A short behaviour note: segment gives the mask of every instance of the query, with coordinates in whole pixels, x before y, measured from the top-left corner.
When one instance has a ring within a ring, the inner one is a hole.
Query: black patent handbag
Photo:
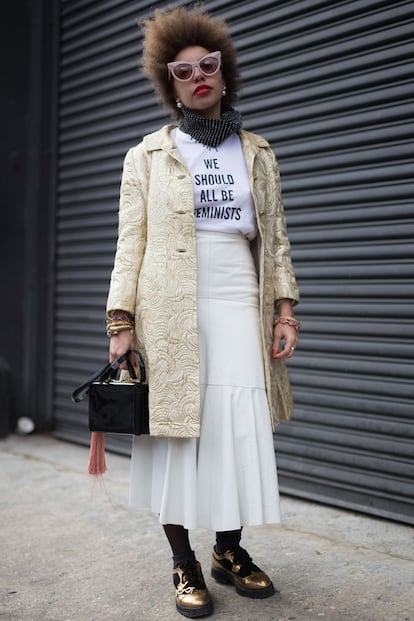
[[[130,351],[118,358],[115,362],[108,364],[101,370],[95,373],[72,393],[72,401],[79,402],[88,396],[89,404],[88,410],[89,416],[89,427],[90,431],[139,435],[149,434],[148,386],[146,382],[146,373],[144,361],[139,351],[134,349],[140,371],[139,380],[129,359]],[[120,364],[127,362],[129,377],[126,381],[118,379]]]

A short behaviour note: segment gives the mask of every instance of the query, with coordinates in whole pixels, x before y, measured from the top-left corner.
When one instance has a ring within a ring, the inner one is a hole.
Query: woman
[[[136,346],[143,353],[149,374],[150,435],[133,438],[130,503],[157,512],[172,549],[177,611],[190,618],[212,614],[213,603],[189,540],[188,529],[200,527],[217,531],[212,556],[212,575],[217,581],[234,585],[238,595],[262,599],[275,593],[270,578],[254,564],[248,553],[240,546],[242,526],[280,522],[279,502],[272,432],[279,420],[289,418],[292,404],[284,361],[294,355],[299,327],[292,310],[299,298],[292,267],[281,198],[277,165],[267,141],[241,129],[241,115],[231,107],[237,96],[238,74],[234,48],[225,23],[201,11],[178,8],[156,12],[155,17],[144,22],[143,70],[153,83],[162,102],[176,117],[180,125],[169,125],[148,136],[126,155],[121,186],[118,243],[107,306],[111,361]]]

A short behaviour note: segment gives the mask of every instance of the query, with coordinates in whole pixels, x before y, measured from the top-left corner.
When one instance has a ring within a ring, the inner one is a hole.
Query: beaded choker
[[[180,128],[183,132],[188,134],[195,140],[206,146],[214,148],[220,145],[223,141],[234,133],[238,133],[242,126],[241,113],[229,106],[223,113],[220,119],[214,119],[197,116],[184,106],[181,108],[184,118],[180,124]]]

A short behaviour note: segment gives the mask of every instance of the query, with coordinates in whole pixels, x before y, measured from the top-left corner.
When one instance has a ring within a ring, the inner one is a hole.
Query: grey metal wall
[[[294,421],[280,426],[276,442],[282,491],[414,523],[413,396],[413,331],[412,327],[414,210],[412,199],[413,153],[413,98],[412,71],[414,2],[369,1],[210,1],[205,3],[208,10],[227,19],[239,51],[244,87],[240,105],[247,128],[267,136],[278,155],[293,256],[303,299],[298,313],[304,324],[299,349],[290,366],[296,405]],[[149,2],[65,0],[61,2],[61,53],[59,123],[59,175],[57,217],[56,350],[56,432],[63,438],[86,440],[86,409],[70,403],[68,396],[73,386],[106,360],[107,342],[104,332],[104,306],[115,244],[118,189],[123,156],[127,148],[167,120],[156,104],[149,84],[136,71],[141,48],[137,20],[150,14],[155,4]],[[127,450],[126,443],[118,440],[118,450]]]

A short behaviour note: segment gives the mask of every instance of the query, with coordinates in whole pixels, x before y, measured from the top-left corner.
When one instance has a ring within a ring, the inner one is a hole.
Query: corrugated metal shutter
[[[244,86],[241,106],[247,128],[267,136],[275,148],[281,167],[284,197],[295,264],[303,299],[299,312],[303,325],[300,348],[290,365],[296,405],[294,422],[281,425],[276,442],[282,491],[414,522],[413,466],[413,334],[412,325],[414,212],[412,202],[413,152],[413,106],[412,67],[414,6],[412,2],[361,1],[339,2],[307,1],[207,2],[207,9],[228,19],[240,56]],[[144,134],[158,127],[164,118],[154,103],[150,87],[135,70],[140,50],[135,21],[151,12],[154,5],[144,2],[80,2],[62,1],[62,33],[58,220],[56,370],[56,421],[58,434],[78,440],[85,431],[85,411],[71,406],[67,396],[73,386],[106,357],[106,339],[102,336],[103,310],[113,255],[119,179],[123,153]]]
[[[304,325],[298,353],[290,365],[296,404],[294,421],[281,426],[276,438],[281,489],[298,495],[410,521],[414,521],[413,400],[413,239],[414,235],[413,180],[413,3],[403,2],[363,2],[341,3],[298,2],[278,3],[275,8],[254,11],[248,23],[239,21],[233,28],[243,57],[243,74],[246,81],[242,107],[254,130],[269,137],[278,153],[294,260],[303,298],[299,313]]]

